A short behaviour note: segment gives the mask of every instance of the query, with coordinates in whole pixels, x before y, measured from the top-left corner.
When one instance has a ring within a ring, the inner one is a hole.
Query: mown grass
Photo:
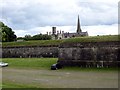
[[[10,65],[7,67],[20,68],[24,68],[37,69],[37,68],[40,69],[50,69],[51,65],[56,63],[57,62],[57,58],[3,58],[2,61],[5,62],[6,62]]]
[[[10,82],[6,81],[8,82],[4,82],[2,86],[2,90],[54,90],[51,88],[52,89],[45,87],[47,88],[43,88],[43,85],[40,84],[38,85],[24,84],[17,83],[9,81]],[[40,87],[42,88],[39,88]]]
[[[26,84],[22,84],[14,82],[8,81],[6,81],[2,83],[2,90],[18,90],[16,89],[22,90],[20,89],[25,90],[46,90],[46,88],[38,88],[38,85]],[[40,83],[39,86],[39,87],[43,87]]]
[[[69,39],[65,39],[67,40],[63,42],[98,42],[111,41],[119,41],[119,35],[107,35],[105,36],[96,36],[82,37],[78,37]]]
[[[31,85],[19,84],[12,82],[6,82],[8,81],[2,83],[2,88],[32,88],[32,86]],[[35,88],[34,86],[33,88]]]
[[[7,47],[22,46],[37,46],[52,45],[58,45],[62,43],[71,42],[71,43],[78,42],[96,42],[111,41],[119,41],[119,37],[120,35],[108,35],[104,36],[95,36],[81,37],[77,37],[68,39],[56,40],[38,40],[30,41],[16,42],[3,42],[2,45],[3,47]]]
[[[120,68],[115,67],[111,67],[107,68],[106,67],[98,68],[92,67],[88,68],[82,67],[63,67],[63,69],[61,70],[68,71],[83,71],[87,72],[85,71],[89,72],[94,71],[101,72],[102,70],[102,72],[106,71],[104,72],[109,71],[107,72],[112,71],[116,71],[120,70]]]
[[[32,70],[37,69],[41,69],[50,70],[51,65],[57,62],[57,58],[3,58],[2,60],[3,62],[7,62],[9,64],[8,68],[12,68],[23,69],[29,69],[31,70],[34,69]],[[28,84],[21,84],[10,81],[5,81],[2,83],[2,87],[3,89],[10,88],[21,88],[27,90],[31,89],[32,88],[37,88],[37,86]],[[42,88],[42,85],[38,85],[41,86]]]
[[[51,45],[58,45],[63,41],[61,40],[31,40],[33,41],[29,41],[15,42],[4,42],[2,43],[2,47],[8,47],[21,46],[38,46]]]
[[[2,60],[3,62],[7,62],[9,65],[8,67],[16,68],[20,68],[25,69],[23,68],[32,69],[50,69],[51,65],[57,63],[57,60],[59,59],[55,58],[3,58]],[[64,67],[61,69],[60,70],[70,71],[68,70],[73,71],[107,71],[118,70],[118,68],[88,68],[74,67]]]
[[[53,64],[57,62],[57,58],[3,58],[2,61],[5,62],[6,62],[10,65],[6,68],[10,68],[25,69],[41,69],[50,70],[50,66]],[[76,72],[80,71],[84,72],[83,71],[87,72],[92,71],[98,72],[98,71],[100,72],[113,71],[111,72],[119,70],[116,68],[88,68],[72,67],[64,67],[61,69],[59,69],[60,72],[65,71],[65,72],[72,71],[76,71]],[[25,89],[25,90],[29,90],[31,88],[37,88],[37,86],[25,84],[21,84],[9,81],[4,81],[2,84],[2,88],[22,88],[22,90]],[[38,85],[41,86],[42,88],[42,85]]]
[[[46,88],[39,88],[37,87],[43,87],[43,85],[39,84],[39,86],[38,85],[26,84],[18,83],[10,81],[6,81],[2,83],[2,90],[18,90],[16,89],[22,90],[20,89],[25,90],[46,90]]]

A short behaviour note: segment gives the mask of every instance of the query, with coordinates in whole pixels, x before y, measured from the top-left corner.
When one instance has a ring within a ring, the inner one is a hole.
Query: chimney
[[[56,27],[52,27],[52,34],[54,34],[55,36],[56,32]]]
[[[48,36],[48,31],[47,34]]]
[[[68,34],[69,36],[69,31]]]
[[[57,34],[59,34],[59,31],[57,31]]]
[[[64,34],[64,31],[62,31],[62,34]]]
[[[49,35],[51,35],[51,32],[49,32]]]

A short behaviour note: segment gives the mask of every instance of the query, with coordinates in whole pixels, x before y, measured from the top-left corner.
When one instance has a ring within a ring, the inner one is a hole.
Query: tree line
[[[21,40],[27,40],[25,41],[32,40],[49,40],[53,38],[49,35],[45,34],[44,35],[42,34],[38,34],[33,36],[29,35],[25,35],[24,37],[18,37],[17,39],[17,37],[12,29],[6,25],[2,22],[0,20],[0,42],[10,42],[19,40],[23,39]]]
[[[28,40],[51,40],[51,36],[46,34],[42,35],[44,34],[38,34],[33,36],[29,35],[24,35],[26,36],[21,39]]]
[[[0,43],[1,41],[4,42],[9,42],[16,41],[17,40],[17,36],[15,34],[13,30],[12,32],[12,29],[4,24],[4,23],[0,21]]]

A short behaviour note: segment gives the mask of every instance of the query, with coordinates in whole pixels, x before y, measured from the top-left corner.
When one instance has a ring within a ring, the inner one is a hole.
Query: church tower
[[[79,35],[82,31],[80,25],[79,15],[78,14],[78,18],[77,27],[77,32]]]

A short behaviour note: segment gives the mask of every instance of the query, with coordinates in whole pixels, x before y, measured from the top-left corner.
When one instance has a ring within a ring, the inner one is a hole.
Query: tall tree
[[[25,35],[24,40],[50,40],[51,38],[51,36],[46,34],[45,35],[39,34],[33,36],[27,35]]]
[[[16,41],[17,40],[17,36],[14,34],[14,30],[13,32],[12,29],[4,24],[3,22],[0,22],[0,32],[2,39],[1,37],[2,41],[1,39],[2,42],[7,42]]]

